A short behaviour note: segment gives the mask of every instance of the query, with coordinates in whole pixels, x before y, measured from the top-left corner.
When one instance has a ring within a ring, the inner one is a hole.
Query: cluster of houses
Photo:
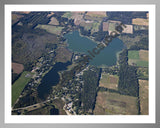
[[[29,83],[28,85],[32,87],[37,87],[37,86],[40,82],[45,72],[50,69],[51,65],[49,64],[52,62],[53,58],[51,57],[46,57],[49,59],[47,59],[44,57],[40,57],[38,61],[34,67],[33,67],[31,72],[35,75],[32,76],[32,80],[33,78],[34,80],[30,82]],[[50,55],[54,54],[54,52],[50,51],[48,55]]]
[[[64,108],[63,108],[67,114],[68,115],[76,115],[76,113],[72,108],[73,102],[71,102],[69,103],[64,105]]]

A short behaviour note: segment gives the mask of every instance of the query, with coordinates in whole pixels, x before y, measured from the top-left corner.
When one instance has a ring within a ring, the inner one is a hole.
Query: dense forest
[[[119,77],[118,90],[119,90],[121,94],[126,95],[135,96],[136,98],[139,94],[139,85],[137,75],[136,73],[137,71],[136,67],[130,66],[128,64],[128,50],[125,49],[121,54],[120,52],[119,59],[120,69],[119,73]]]
[[[84,112],[85,111],[89,111],[89,109],[92,110],[94,109],[96,96],[97,94],[99,78],[101,77],[99,77],[100,75],[100,69],[96,68],[96,70],[94,67],[94,71],[91,70],[84,72],[83,79],[84,81],[83,90],[81,94],[81,99]]]
[[[132,46],[131,45],[130,50],[138,50],[142,49],[145,50],[149,50],[149,46],[148,41],[149,43],[148,38],[149,37],[145,37],[143,38],[139,41],[135,43],[136,44]]]
[[[137,30],[139,31],[134,31],[134,34],[129,34],[123,33],[117,38],[120,38],[124,43],[128,49],[133,50],[139,50],[141,49],[148,50],[149,45],[148,44],[148,30]]]

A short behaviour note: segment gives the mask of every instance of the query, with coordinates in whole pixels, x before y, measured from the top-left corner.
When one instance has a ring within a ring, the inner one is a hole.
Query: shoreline
[[[115,64],[109,66],[109,65],[104,64],[98,65],[100,66],[95,65],[93,66],[97,66],[99,68],[105,68],[114,66],[118,65],[119,58],[119,54],[123,51],[124,48],[125,50],[125,46],[122,48],[123,49],[117,52],[116,53],[116,60]],[[96,43],[94,44],[98,44],[102,42],[94,41],[94,39],[93,39],[88,36],[83,35],[80,33],[80,29],[77,30],[74,30],[64,34],[63,36],[63,38],[65,34],[71,34],[75,31],[78,31],[80,36],[88,39],[94,42]],[[76,53],[85,54],[85,52],[80,52],[74,51],[71,49],[69,47],[68,39],[66,39],[65,42],[67,43],[67,47],[66,48],[73,53]],[[94,65],[92,64],[91,64],[89,65]],[[117,38],[119,39],[118,36]],[[124,46],[124,43],[123,44]]]
[[[119,55],[123,50],[122,48],[122,50],[117,52],[116,54],[117,62],[116,60],[116,65],[119,65],[118,60],[119,62]]]
[[[102,42],[96,41],[92,38],[90,37],[92,36],[86,36],[81,34],[80,29],[76,30],[78,31],[80,36],[83,37],[87,38],[92,41],[96,43],[97,44],[101,43]]]

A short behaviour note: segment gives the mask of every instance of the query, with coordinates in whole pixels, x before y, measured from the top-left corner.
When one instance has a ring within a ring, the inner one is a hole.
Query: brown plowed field
[[[22,64],[16,63],[12,63],[13,74],[14,73],[15,73],[19,74],[23,71],[24,67]]]

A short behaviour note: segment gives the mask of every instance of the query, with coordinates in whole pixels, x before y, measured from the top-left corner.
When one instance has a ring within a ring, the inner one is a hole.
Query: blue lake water
[[[122,41],[120,39],[116,38],[114,39],[113,39],[111,43],[106,47],[102,50],[101,51],[98,55],[95,55],[95,56],[90,62],[91,65],[99,66],[104,65],[111,66],[116,64],[117,60],[117,52],[120,52],[123,48],[124,50],[124,45]],[[75,31],[68,33],[63,36],[67,39],[67,43],[70,45],[67,47],[73,51],[87,53],[85,54],[89,55],[88,50],[93,51],[91,50],[97,46],[96,42],[93,42],[95,41],[89,39],[86,37],[80,35],[79,32],[80,31]]]
[[[70,62],[63,63],[59,62],[57,63],[56,63],[48,73],[42,78],[41,83],[38,87],[37,89],[39,98],[42,98],[40,99],[45,100],[49,94],[49,92],[50,94],[52,90],[52,86],[54,86],[58,84],[60,77],[58,73],[58,71],[65,70],[68,68],[66,67],[72,63]]]

